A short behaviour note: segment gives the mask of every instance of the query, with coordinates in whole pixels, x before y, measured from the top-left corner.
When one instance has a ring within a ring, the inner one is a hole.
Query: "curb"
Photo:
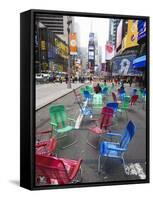
[[[45,107],[52,103],[65,96],[71,93],[72,91],[73,93],[73,88],[72,90],[65,94],[64,94],[61,96],[47,103],[46,104],[35,109],[35,113],[36,112]],[[87,84],[87,83],[84,84],[76,88],[75,89],[75,90],[78,89],[83,86]]]

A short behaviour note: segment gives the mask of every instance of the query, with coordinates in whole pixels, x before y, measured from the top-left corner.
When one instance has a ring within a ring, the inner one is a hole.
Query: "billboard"
[[[111,60],[114,56],[114,47],[112,43],[113,42],[110,42],[108,41],[105,46],[105,60]]]
[[[116,43],[116,48],[117,48],[121,45],[122,41],[122,30],[123,24],[123,20],[121,20],[117,28],[117,32]]]
[[[76,33],[71,33],[70,36],[70,54],[73,55],[77,55],[77,37]]]
[[[128,48],[133,47],[138,45],[138,44],[137,40],[138,42],[137,36],[138,38],[138,21],[136,20],[128,20],[128,26],[127,33],[123,40],[122,45],[122,50],[124,50]]]
[[[68,48],[66,44],[67,43],[65,43],[59,39],[57,38],[55,38],[55,47],[57,50],[57,54],[64,58],[67,58],[68,54]]]
[[[138,20],[138,41],[143,38],[146,37],[146,21],[142,20]]]
[[[89,35],[89,41],[93,42],[94,40],[94,33],[91,32]]]
[[[89,51],[88,54],[88,59],[90,60],[94,60],[95,56],[94,51]]]
[[[131,55],[120,56],[116,57],[112,60],[112,71],[113,75],[120,75],[124,76],[129,75],[134,75],[138,73],[136,72],[138,71],[134,70],[133,66],[133,62],[136,57],[136,55],[135,54],[131,54]]]

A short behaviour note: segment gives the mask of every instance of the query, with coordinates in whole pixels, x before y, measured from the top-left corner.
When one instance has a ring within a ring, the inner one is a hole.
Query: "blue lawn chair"
[[[102,94],[105,96],[106,95],[108,95],[108,87],[104,87],[102,90]]]
[[[126,96],[126,92],[123,90],[122,89],[119,93],[119,97],[121,101],[123,101],[125,96]]]
[[[124,167],[125,167],[124,154],[128,149],[128,146],[134,135],[136,130],[136,128],[133,122],[131,121],[129,121],[123,134],[115,133],[114,134],[113,132],[107,133],[107,135],[113,137],[111,136],[116,136],[120,137],[120,142],[118,143],[111,142],[107,142],[105,141],[100,143],[100,148],[98,162],[98,173],[102,172],[101,171],[101,159],[102,157],[113,158],[120,159],[122,162]]]
[[[110,102],[109,104],[108,102],[106,106],[109,107],[113,108],[115,114],[116,113],[117,113],[119,109],[118,108],[118,103],[116,102]]]
[[[89,91],[85,90],[83,93],[84,99],[88,101],[92,101],[92,96]]]

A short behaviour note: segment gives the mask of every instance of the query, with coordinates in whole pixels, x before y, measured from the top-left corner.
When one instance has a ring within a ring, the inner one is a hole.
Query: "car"
[[[47,73],[37,73],[35,77],[37,82],[40,83],[45,83],[49,81],[49,79],[50,75]]]

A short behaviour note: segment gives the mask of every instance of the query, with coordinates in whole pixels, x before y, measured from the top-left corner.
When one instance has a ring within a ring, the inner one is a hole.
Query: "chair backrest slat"
[[[67,115],[66,114],[64,105],[54,105],[50,107],[49,110],[51,122],[55,123],[59,126],[57,127],[63,126],[61,127],[65,127],[67,119]]]
[[[69,181],[69,177],[65,167],[63,161],[58,158],[50,156],[42,155],[36,155],[36,176],[37,178],[43,176],[48,180],[48,183],[51,183],[51,180],[56,180],[58,184],[68,184],[70,180]]]
[[[113,109],[108,107],[104,107],[102,110],[101,115],[101,119],[100,126],[101,130],[103,128],[107,129],[111,124],[112,126],[112,117],[113,119],[114,110]]]
[[[136,128],[133,122],[131,121],[130,120],[125,130],[125,132],[120,142],[120,147],[126,149],[128,148],[128,145],[131,140],[133,137],[135,133],[136,129]]]

